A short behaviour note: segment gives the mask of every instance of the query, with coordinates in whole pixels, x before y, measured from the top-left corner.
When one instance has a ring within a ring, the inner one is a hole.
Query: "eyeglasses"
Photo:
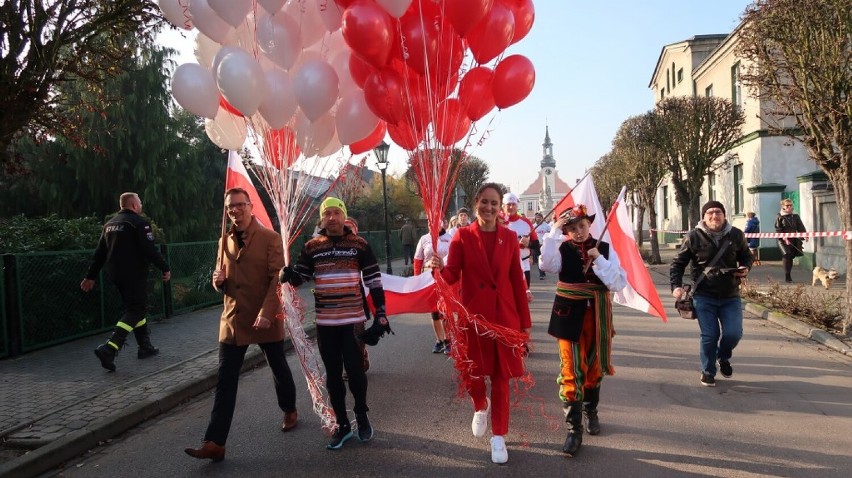
[[[232,203],[228,205],[226,205],[226,209],[230,211],[230,210],[234,210],[238,209],[240,210],[244,209],[247,205],[252,203],[246,202],[239,202],[235,203]]]
[[[705,211],[705,215],[724,215],[724,213],[722,210],[716,209],[713,209]]]

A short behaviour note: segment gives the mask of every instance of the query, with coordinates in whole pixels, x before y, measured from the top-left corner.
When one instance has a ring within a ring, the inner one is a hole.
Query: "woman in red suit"
[[[488,183],[480,188],[475,197],[476,220],[468,228],[460,228],[452,239],[446,265],[437,257],[433,258],[433,268],[439,269],[443,278],[450,284],[461,281],[461,300],[469,312],[478,316],[478,320],[489,322],[529,334],[531,323],[524,275],[521,267],[517,235],[512,231],[497,224],[497,217],[502,207],[502,189],[498,184]],[[493,463],[506,463],[508,459],[504,436],[508,433],[510,399],[509,394],[509,379],[524,375],[524,363],[522,354],[491,337],[480,336],[472,326],[466,333],[468,359],[473,363],[472,382],[468,388],[474,407],[474,417],[471,425],[474,436],[480,437],[485,434],[489,412],[492,420],[491,450]],[[487,398],[485,377],[490,377],[492,397]]]

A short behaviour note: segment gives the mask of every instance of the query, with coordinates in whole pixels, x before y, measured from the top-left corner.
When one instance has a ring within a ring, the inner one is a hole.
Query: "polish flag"
[[[386,303],[386,312],[387,316],[412,313],[430,313],[437,310],[437,295],[434,278],[430,272],[410,277],[403,277],[382,273],[381,277]],[[369,290],[365,288],[371,311],[376,311],[369,297]]]
[[[252,210],[253,214],[260,224],[269,229],[272,229],[272,223],[268,215],[259,195],[252,182],[239,154],[234,150],[229,151],[228,166],[226,173],[225,186],[225,190],[233,188],[242,188],[248,192],[249,199],[253,206]]]
[[[659,317],[667,323],[667,317],[659,295],[641,256],[631,227],[631,223],[624,200],[626,186],[621,191],[610,212],[612,218],[602,240],[610,244],[610,257],[615,256],[626,273],[628,285],[624,289],[613,294],[613,302]],[[590,227],[590,234],[596,239],[600,237],[607,220],[595,189],[590,173],[580,181],[554,208],[554,217],[577,204],[584,204],[587,208],[588,214],[596,214],[595,220]]]

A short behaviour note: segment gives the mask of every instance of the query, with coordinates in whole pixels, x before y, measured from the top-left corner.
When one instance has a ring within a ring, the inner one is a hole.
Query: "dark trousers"
[[[346,388],[342,376],[344,366],[348,376],[349,388],[354,398],[355,404],[353,411],[357,414],[369,411],[366,401],[367,391],[367,378],[363,368],[363,359],[354,335],[354,324],[339,326],[323,326],[317,325],[317,341],[320,354],[326,371],[328,391],[332,407],[335,413],[338,424],[348,423],[346,408]]]
[[[145,317],[147,305],[147,283],[144,277],[137,280],[131,280],[113,281],[121,297],[125,310],[119,321],[133,328]]]
[[[218,377],[213,408],[204,440],[213,442],[221,446],[225,446],[231,425],[235,408],[240,370],[242,366],[248,345],[241,346],[219,342],[219,360]],[[295,411],[296,391],[294,381],[285,357],[284,340],[280,341],[258,344],[262,351],[273,375],[279,408],[284,412]]]
[[[404,260],[406,266],[410,263],[413,264],[416,245],[410,244],[402,244]]]

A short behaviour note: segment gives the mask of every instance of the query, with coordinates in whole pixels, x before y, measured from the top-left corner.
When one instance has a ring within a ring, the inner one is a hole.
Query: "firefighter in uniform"
[[[137,193],[127,192],[120,196],[120,211],[105,224],[90,267],[80,286],[84,292],[90,291],[94,286],[100,270],[105,267],[107,276],[117,287],[125,307],[125,312],[117,323],[111,336],[106,343],[97,347],[94,352],[104,369],[115,371],[115,356],[124,343],[128,334],[133,330],[138,346],[137,358],[144,359],[155,355],[160,351],[152,345],[148,326],[145,318],[147,294],[147,279],[149,263],[152,263],[163,272],[162,281],[170,280],[170,269],[156,247],[150,223],[140,215],[142,211],[142,203]]]

